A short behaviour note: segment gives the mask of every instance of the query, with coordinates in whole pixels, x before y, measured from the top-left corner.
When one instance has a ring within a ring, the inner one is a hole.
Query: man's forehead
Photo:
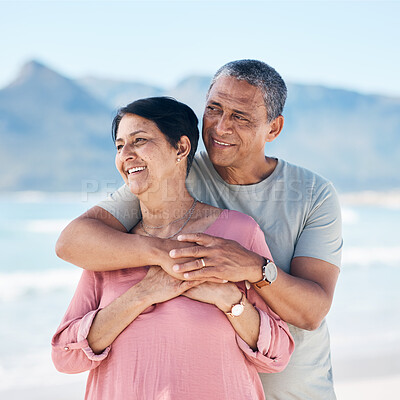
[[[212,100],[216,98],[223,100],[232,101],[240,103],[244,105],[252,101],[252,106],[264,105],[264,101],[262,92],[258,87],[251,85],[244,80],[240,80],[234,77],[224,76],[217,79],[210,91],[208,96],[208,100]]]

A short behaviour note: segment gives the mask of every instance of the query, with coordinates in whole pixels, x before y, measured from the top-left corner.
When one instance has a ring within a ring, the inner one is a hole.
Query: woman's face
[[[115,144],[117,149],[116,160],[116,166],[121,175],[133,194],[138,196],[146,192],[151,193],[155,193],[161,190],[167,192],[163,194],[168,196],[168,192],[173,191],[173,187],[168,187],[168,182],[173,182],[175,178],[182,174],[182,168],[177,167],[178,150],[173,147],[167,140],[164,134],[160,131],[155,123],[142,117],[131,114],[126,114],[121,120],[118,129]]]

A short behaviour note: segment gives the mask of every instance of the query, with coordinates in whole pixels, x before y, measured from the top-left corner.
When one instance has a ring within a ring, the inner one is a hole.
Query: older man
[[[296,349],[286,370],[277,374],[264,374],[262,378],[267,399],[335,399],[332,376],[328,327],[324,319],[330,308],[339,271],[342,245],[340,209],[336,193],[331,183],[304,168],[292,165],[283,160],[265,156],[264,145],[276,139],[284,126],[282,113],[286,97],[286,86],[279,74],[265,63],[254,60],[241,60],[226,64],[215,74],[207,96],[203,122],[203,138],[207,153],[197,155],[187,181],[192,194],[200,200],[219,207],[238,210],[252,216],[262,228],[273,257],[274,263],[244,249],[236,243],[200,233],[181,235],[180,242],[126,234],[138,221],[138,204],[125,186],[110,197],[71,223],[61,235],[57,245],[57,252],[61,258],[80,266],[95,270],[115,269],[155,264],[185,279],[199,279],[240,281],[246,280],[253,285],[269,306],[289,324],[296,343]]]

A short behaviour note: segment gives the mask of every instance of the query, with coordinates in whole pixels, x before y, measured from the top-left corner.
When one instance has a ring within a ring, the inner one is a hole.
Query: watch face
[[[241,304],[237,304],[232,307],[231,314],[236,317],[241,315],[244,309],[244,306]]]
[[[276,280],[277,276],[277,269],[276,265],[272,262],[269,262],[265,267],[265,276],[268,281],[268,282],[272,283]]]

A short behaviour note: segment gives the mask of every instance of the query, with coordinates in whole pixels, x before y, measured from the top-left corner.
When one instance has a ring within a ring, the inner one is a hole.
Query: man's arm
[[[160,265],[161,243],[158,239],[146,237],[134,234],[128,234],[124,226],[113,216],[101,207],[95,206],[71,222],[62,232],[56,244],[56,255],[66,261],[88,270],[94,270],[98,271],[107,270],[114,270],[132,267],[138,267],[146,265]]]
[[[291,267],[291,275],[278,268],[278,276],[275,282],[260,289],[254,287],[271,309],[287,322],[302,329],[311,330],[317,329],[328,312],[332,303],[334,291],[339,272],[339,268],[332,264],[318,259],[307,257],[297,257],[292,260]],[[258,254],[244,248],[234,241],[197,233],[188,235],[181,235],[179,239],[195,243],[200,246],[172,250],[171,256],[176,259],[182,257],[195,259],[191,262],[177,264],[173,267],[174,271],[182,273],[185,279],[207,279],[211,277],[233,281],[247,280],[254,283],[262,279],[262,265],[266,263],[264,258]],[[200,261],[202,257],[205,261],[207,266],[203,269]]]
[[[175,262],[168,254],[173,248],[193,246],[191,244],[171,240],[148,237],[136,234],[129,234],[124,226],[111,214],[99,206],[95,206],[71,222],[62,232],[56,244],[56,255],[64,260],[87,270],[98,271],[108,271],[129,268],[141,267],[145,265],[159,265],[170,275],[178,279],[183,279],[182,274],[174,272],[172,268]],[[221,283],[220,279],[211,278],[207,281]],[[187,258],[180,261],[189,261]]]

